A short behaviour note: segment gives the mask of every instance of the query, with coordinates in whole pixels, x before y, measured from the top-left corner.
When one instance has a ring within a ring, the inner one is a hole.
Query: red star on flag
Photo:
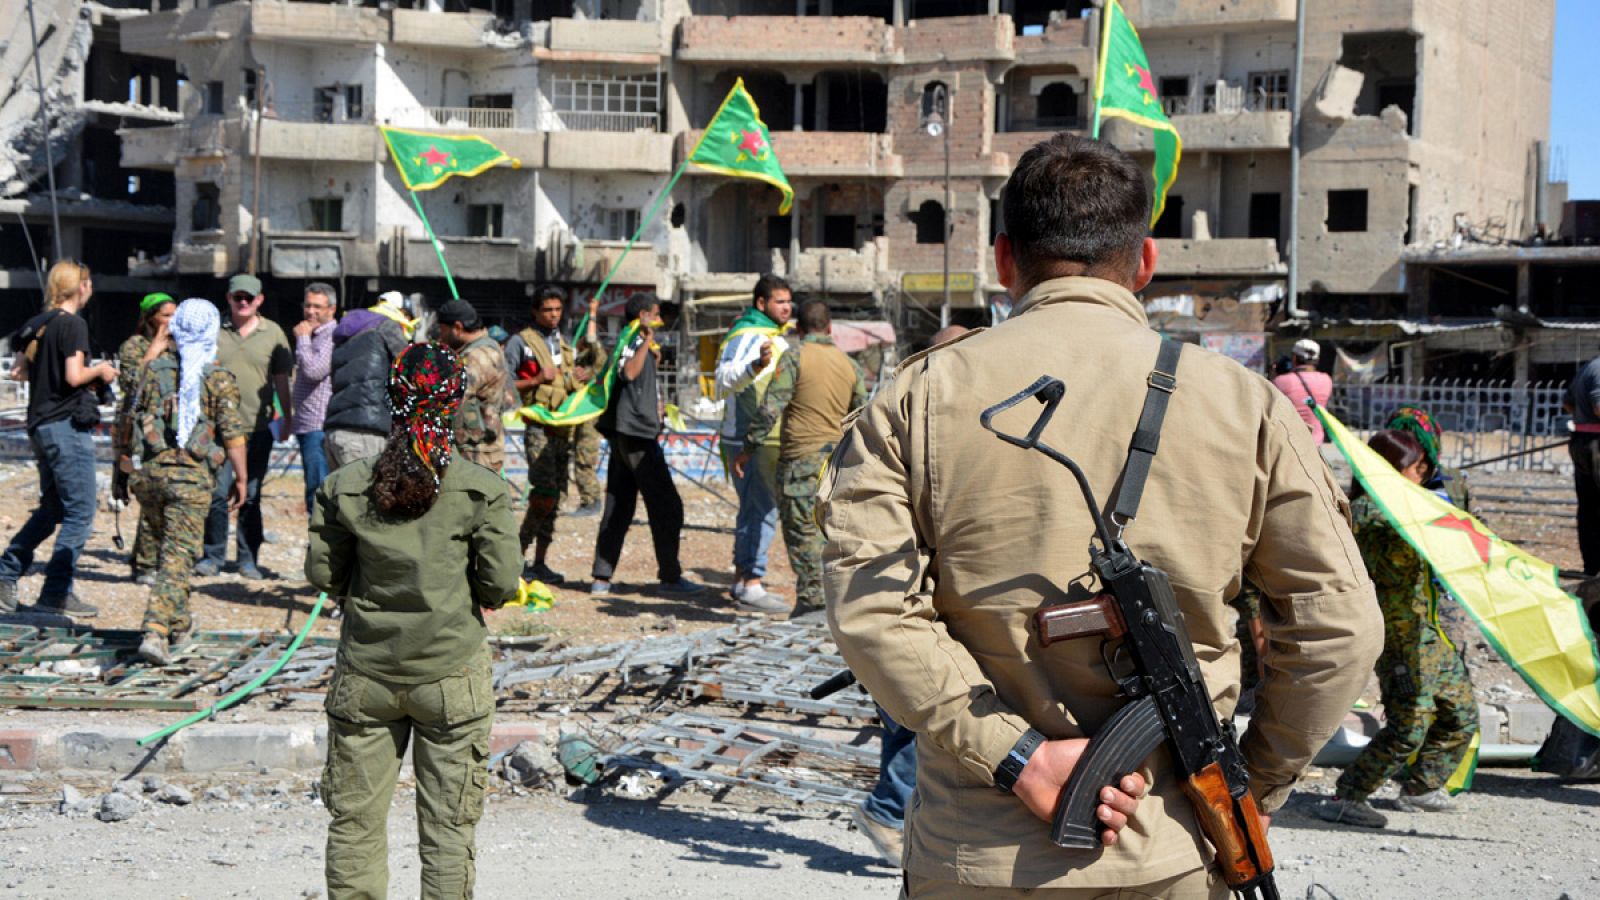
[[[740,150],[754,156],[758,155],[765,147],[766,143],[758,131],[740,131],[743,140],[738,145]]]
[[[1137,72],[1139,79],[1138,88],[1146,91],[1151,95],[1155,94],[1156,90],[1150,70],[1135,65],[1131,67]]]
[[[439,151],[436,147],[430,146],[428,150],[421,154],[421,158],[429,164],[435,166],[442,166],[450,161],[450,154]]]
[[[1469,537],[1475,551],[1484,564],[1488,564],[1490,551],[1491,539],[1474,527],[1470,519],[1456,514],[1448,514],[1427,524],[1433,526],[1461,531]]]

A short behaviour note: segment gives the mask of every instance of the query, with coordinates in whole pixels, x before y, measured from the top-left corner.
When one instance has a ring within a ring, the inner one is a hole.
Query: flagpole
[[[1101,32],[1097,58],[1096,74],[1092,96],[1094,107],[1091,130],[1091,139],[1099,140],[1101,125],[1101,102],[1103,97],[1107,47],[1112,16],[1115,0],[1101,7]]]
[[[435,250],[453,299],[461,299],[454,282],[440,243],[433,231],[415,190],[408,190],[422,221],[425,231]]]
[[[653,222],[665,200],[689,165],[687,156],[659,193],[655,201],[641,222],[595,293],[595,298],[600,299],[620,269],[629,252],[640,239],[645,229]],[[586,311],[574,332],[574,336],[584,333],[590,315]]]

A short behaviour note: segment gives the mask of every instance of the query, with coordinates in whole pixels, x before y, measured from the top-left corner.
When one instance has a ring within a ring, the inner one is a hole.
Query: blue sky
[[[1570,198],[1575,199],[1600,199],[1600,118],[1595,105],[1593,62],[1596,50],[1600,45],[1600,3],[1593,0],[1558,0],[1553,79],[1551,142],[1556,152],[1565,154]]]

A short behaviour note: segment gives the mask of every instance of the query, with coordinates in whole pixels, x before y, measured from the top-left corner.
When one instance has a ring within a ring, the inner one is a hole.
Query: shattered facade
[[[130,55],[119,45],[123,25],[149,12],[124,2],[82,3],[71,0],[32,0],[38,43],[34,43],[27,0],[0,0],[0,133],[0,330],[9,333],[40,308],[42,296],[38,266],[48,266],[57,258],[47,161],[53,161],[61,255],[86,262],[94,273],[98,301],[87,312],[96,351],[109,352],[132,329],[139,295],[171,286],[150,267],[170,250],[174,224],[172,175],[124,168],[119,133],[176,123],[182,118],[177,109],[178,75],[170,62]],[[43,81],[44,126],[40,120],[39,75]]]
[[[252,223],[259,224],[257,262],[271,284],[338,279],[353,300],[395,287],[442,295],[439,265],[384,150],[376,125],[486,136],[521,162],[419,195],[467,297],[520,317],[531,282],[549,280],[592,292],[668,177],[693,148],[737,77],[758,103],[796,194],[793,214],[779,217],[776,189],[690,170],[617,275],[614,300],[641,286],[680,301],[746,293],[758,272],[777,271],[840,305],[895,305],[915,330],[929,326],[942,293],[943,235],[948,231],[956,318],[986,321],[990,302],[1004,299],[991,262],[1001,186],[1019,155],[1052,132],[1088,130],[1100,16],[1096,3],[1023,0],[581,0],[472,0],[465,11],[435,3],[339,5],[261,0],[160,11],[124,24],[124,46],[171,61],[183,74],[180,124],[124,131],[123,165],[176,175],[176,273],[206,280],[247,267]],[[1308,5],[1299,247],[1304,308],[1404,308],[1403,248],[1446,238],[1463,218],[1521,236],[1535,230],[1535,143],[1548,139],[1553,2],[1462,5],[1435,0],[1331,0]],[[1295,0],[1127,0],[1153,65],[1161,102],[1185,138],[1184,162],[1159,234],[1165,275],[1152,297],[1210,291],[1243,312],[1230,330],[1260,329],[1286,275]],[[940,87],[947,91],[951,201],[946,208],[944,140],[925,128]],[[1149,151],[1148,135],[1114,121],[1104,134],[1136,154]]]

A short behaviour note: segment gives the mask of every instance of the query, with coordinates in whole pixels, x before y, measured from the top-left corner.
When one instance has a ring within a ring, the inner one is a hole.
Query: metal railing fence
[[[1440,458],[1445,465],[1456,467],[1510,454],[1524,454],[1477,467],[1477,471],[1538,471],[1570,473],[1573,468],[1565,446],[1534,449],[1562,441],[1568,436],[1567,425],[1570,418],[1561,408],[1566,386],[1556,382],[1514,382],[1443,379],[1414,383],[1384,382],[1371,384],[1337,383],[1328,405],[1333,414],[1364,439],[1383,427],[1392,411],[1403,405],[1417,406],[1431,414],[1445,431]]]

